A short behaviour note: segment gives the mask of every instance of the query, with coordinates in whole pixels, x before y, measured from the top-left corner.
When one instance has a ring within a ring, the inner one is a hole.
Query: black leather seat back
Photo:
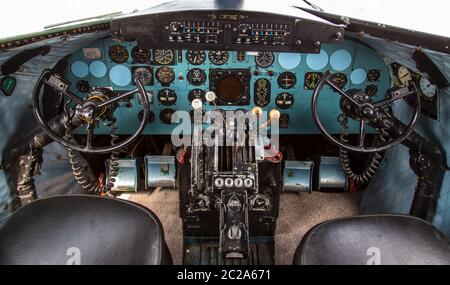
[[[147,264],[151,265],[170,264],[172,261],[164,239],[163,229],[157,217],[147,208],[131,202],[116,199],[82,195],[80,196],[59,196],[38,200],[21,208],[11,216],[0,230],[0,264],[137,264]]]
[[[309,265],[361,265],[372,264],[393,265],[450,264],[450,244],[448,239],[430,223],[414,217],[399,215],[376,215],[372,216],[360,216],[329,221],[318,225],[309,231],[304,237],[297,250],[293,263]]]

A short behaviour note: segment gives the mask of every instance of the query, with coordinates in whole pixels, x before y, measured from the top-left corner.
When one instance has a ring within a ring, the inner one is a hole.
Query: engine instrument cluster
[[[171,123],[171,116],[175,111],[182,110],[189,112],[193,110],[191,104],[195,99],[201,99],[205,111],[218,109],[227,110],[251,110],[257,106],[268,112],[276,108],[281,112],[280,123],[282,134],[314,134],[318,132],[311,116],[311,102],[312,92],[327,69],[333,71],[332,83],[345,90],[356,89],[362,90],[376,99],[384,98],[384,93],[390,86],[390,74],[387,66],[375,51],[359,43],[347,40],[337,44],[324,44],[319,54],[295,53],[227,51],[219,49],[210,50],[160,49],[151,50],[139,47],[136,42],[115,42],[110,37],[92,44],[88,50],[97,50],[97,58],[87,58],[85,49],[81,49],[69,57],[66,78],[71,84],[70,88],[77,96],[84,97],[93,87],[102,87],[111,89],[120,93],[135,89],[133,79],[138,78],[143,82],[151,100],[151,118],[145,130],[144,134],[170,134],[177,125]],[[118,121],[116,134],[128,134],[138,123],[139,98],[135,96],[129,102],[119,103],[120,113],[124,118]],[[340,96],[326,86],[320,99],[325,101],[320,112],[324,112],[325,123],[335,127],[335,121],[340,113],[339,102]],[[208,102],[205,97],[207,91],[214,91],[217,95],[214,102]],[[358,133],[358,125],[349,124],[349,133]],[[98,125],[95,133],[108,133],[108,129]],[[242,26],[242,33],[249,28],[255,32],[256,27]],[[216,32],[213,40],[220,40],[221,34]],[[182,29],[192,31],[192,27],[184,24]],[[181,29],[175,23],[170,29]],[[217,31],[218,27],[212,26],[207,29]],[[340,129],[331,129],[335,133],[339,133]],[[424,80],[422,86],[428,87]]]

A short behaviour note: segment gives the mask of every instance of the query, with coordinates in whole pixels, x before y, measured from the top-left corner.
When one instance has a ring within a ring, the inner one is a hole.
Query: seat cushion
[[[448,239],[430,223],[415,217],[399,215],[374,215],[372,216],[359,216],[328,221],[314,227],[304,236],[296,252],[293,263],[299,265],[361,265],[372,264],[393,265],[450,264],[450,245]]]
[[[0,264],[125,264],[139,264],[151,265],[168,264],[172,262],[168,249],[165,243],[163,229],[158,219],[149,209],[131,202],[117,199],[83,195],[71,196],[66,195],[37,200],[21,208],[10,216],[0,230]]]

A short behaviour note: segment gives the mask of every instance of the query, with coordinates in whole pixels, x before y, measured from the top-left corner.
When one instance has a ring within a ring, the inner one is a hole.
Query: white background
[[[166,1],[155,0],[54,0],[2,0],[0,23],[0,38],[39,31],[47,25],[120,11],[128,13],[136,9],[141,10]],[[371,21],[432,33],[450,37],[450,1],[446,0],[309,0],[328,12]],[[259,0],[262,5],[280,5],[280,0]],[[292,3],[303,4],[301,0],[296,1],[288,0]]]

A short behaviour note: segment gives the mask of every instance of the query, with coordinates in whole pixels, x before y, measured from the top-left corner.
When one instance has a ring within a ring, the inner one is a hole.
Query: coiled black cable
[[[120,150],[117,150],[112,152],[110,158],[110,162],[106,179],[105,187],[104,192],[109,193],[114,186],[119,170],[119,165],[118,161],[120,157]],[[119,137],[115,132],[117,128],[115,125],[115,118],[112,118],[108,125],[111,129],[110,138],[111,136],[111,142],[110,140],[111,145],[115,145]]]
[[[79,152],[69,148],[67,148],[68,152],[69,161],[74,178],[84,191],[97,194],[101,190],[96,182],[91,180],[93,179],[88,175],[83,167],[80,163],[80,154]],[[65,136],[68,140],[74,138],[70,131],[69,121],[70,122],[68,105],[71,103],[68,100],[64,105],[64,121],[66,129]]]
[[[378,171],[384,156],[382,152],[377,152],[373,154],[373,155],[366,165],[362,173],[358,174],[351,168],[350,162],[349,151],[346,149],[340,148],[339,153],[340,158],[341,166],[345,174],[350,178],[358,185],[362,185],[368,183],[375,176]],[[348,137],[348,133],[346,132],[348,119],[344,114],[340,114],[339,120],[342,126],[342,130],[340,138],[343,142],[348,143],[349,141]],[[386,142],[389,136],[389,134],[382,128],[380,131],[380,135],[377,139],[382,143]]]

